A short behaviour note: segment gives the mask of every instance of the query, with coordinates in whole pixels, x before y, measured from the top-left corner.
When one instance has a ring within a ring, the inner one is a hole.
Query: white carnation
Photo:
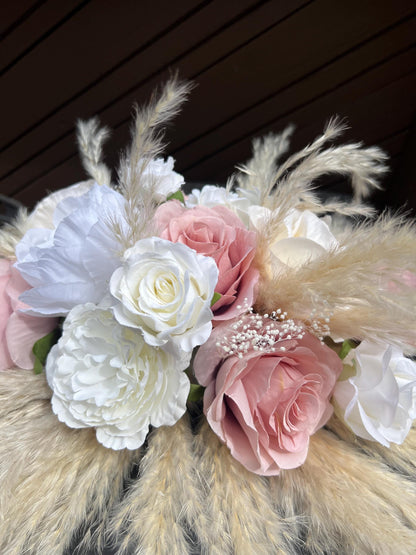
[[[149,346],[137,331],[119,325],[110,311],[96,307],[92,302],[72,309],[65,320],[62,337],[49,353],[46,365],[47,380],[53,392],[52,407],[59,420],[74,428],[95,427],[98,441],[106,447],[114,449],[136,449],[142,445],[151,426],[174,425],[184,413],[190,386],[188,378],[183,371],[189,364],[189,354],[178,358],[160,349]]]
[[[210,305],[218,278],[218,269],[213,259],[200,255],[185,245],[154,237],[139,241],[124,253],[124,264],[113,273],[110,282],[110,293],[119,301],[114,307],[115,318],[123,325],[141,329],[147,343],[156,346],[170,344],[188,352],[208,339],[212,328],[212,313]]]
[[[390,442],[401,444],[407,435],[411,427],[412,421],[416,416],[416,364],[404,356],[397,348],[363,341],[355,350],[351,351],[344,362],[352,365],[353,376],[338,382],[335,387],[334,396],[337,413],[341,416],[356,435],[365,439],[374,440],[388,447]]]

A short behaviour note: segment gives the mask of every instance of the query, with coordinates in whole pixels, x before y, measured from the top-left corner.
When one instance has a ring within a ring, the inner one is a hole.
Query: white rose
[[[113,272],[110,282],[110,292],[119,302],[114,307],[114,315],[121,324],[140,329],[147,343],[156,346],[162,346],[168,343],[188,352],[208,339],[212,328],[212,313],[210,307],[218,277],[218,269],[213,259],[199,254],[185,245],[154,237],[139,241],[124,253],[124,265]]]
[[[327,251],[338,246],[338,242],[332,233],[327,223],[308,210],[302,211],[293,209],[284,220],[270,247],[272,271],[277,272],[287,267],[292,268],[297,268],[321,256]],[[250,225],[259,231],[271,214],[270,209],[258,206],[251,206],[249,210]]]
[[[240,196],[236,193],[231,191],[227,191],[226,188],[210,185],[205,185],[201,190],[197,189],[193,189],[191,194],[186,198],[185,205],[190,208],[200,205],[210,207],[214,207],[220,205],[225,206],[238,215],[243,222],[248,226],[248,211],[250,204],[249,200]]]
[[[155,199],[159,201],[164,201],[169,195],[178,191],[184,183],[184,179],[183,176],[173,171],[174,163],[174,159],[169,156],[165,163],[164,158],[158,158],[150,161],[146,166],[141,176],[141,183],[144,188],[154,188]]]
[[[189,354],[179,359],[160,349],[149,346],[137,331],[119,325],[110,311],[99,308],[91,303],[74,307],[65,320],[62,337],[49,353],[46,365],[47,380],[53,392],[52,407],[59,420],[73,428],[95,427],[97,440],[106,447],[114,449],[136,449],[142,445],[151,426],[174,425],[184,413],[190,386],[188,377],[183,371],[189,364]]]
[[[401,444],[410,430],[412,421],[416,416],[416,364],[406,357],[395,347],[382,345],[363,341],[355,350],[351,351],[344,362],[352,364],[350,368],[354,375],[337,383],[334,392],[334,397],[337,414],[342,417],[355,434],[365,439],[374,440],[388,447],[390,442]]]

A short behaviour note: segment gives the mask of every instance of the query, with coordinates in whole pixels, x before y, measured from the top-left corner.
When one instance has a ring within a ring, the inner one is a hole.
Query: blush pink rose
[[[24,369],[32,369],[34,365],[34,359],[32,351],[33,346],[36,341],[50,332],[56,327],[58,321],[54,318],[46,318],[30,316],[18,311],[28,307],[17,298],[30,287],[8,259],[0,259],[0,370],[16,367]]]
[[[207,343],[200,348],[194,362],[195,375],[201,385],[206,386],[204,397],[204,411],[211,428],[228,447],[233,457],[249,470],[257,474],[268,476],[277,475],[281,469],[290,469],[302,465],[307,455],[310,436],[326,423],[333,411],[329,401],[338,377],[342,370],[342,363],[337,354],[311,334],[305,333],[302,339],[284,340],[275,344],[275,352],[265,352],[250,350],[240,358],[234,355],[224,359],[215,343],[228,332],[222,324],[216,328]]]
[[[213,306],[214,321],[228,320],[244,312],[255,302],[259,272],[253,265],[256,246],[256,233],[246,229],[243,223],[232,211],[222,206],[213,207],[199,206],[190,209],[183,206],[180,202],[174,200],[163,204],[157,209],[155,217],[162,238],[182,243],[193,249],[198,253],[212,257],[216,262],[219,272],[219,278],[215,291],[222,296]]]

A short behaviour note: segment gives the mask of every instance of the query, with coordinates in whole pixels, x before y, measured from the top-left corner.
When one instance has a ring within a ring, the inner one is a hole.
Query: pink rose
[[[23,314],[18,310],[28,306],[18,300],[20,294],[30,288],[9,260],[0,259],[0,371],[16,366],[23,369],[32,369],[34,365],[34,360],[32,349],[35,342],[55,328],[58,322],[55,318],[40,318]]]
[[[222,206],[213,207],[199,206],[190,209],[183,206],[177,201],[169,201],[158,208],[156,212],[156,221],[162,238],[182,243],[193,249],[198,253],[212,257],[216,262],[219,272],[219,278],[215,291],[221,294],[221,298],[213,305],[214,321],[228,320],[244,312],[254,303],[259,275],[258,270],[253,266],[256,244],[256,233],[247,230],[242,222],[232,211]]]
[[[275,351],[257,351],[250,349],[240,358],[234,354],[226,359],[215,343],[227,335],[226,326],[222,325],[216,328],[207,343],[200,347],[194,362],[195,375],[199,382],[206,387],[204,398],[204,411],[211,427],[221,440],[225,442],[234,458],[252,472],[266,476],[277,475],[281,469],[292,469],[304,463],[307,454],[310,436],[327,422],[333,411],[329,401],[337,379],[342,370],[342,363],[337,354],[308,332],[300,339],[282,340],[275,344]]]

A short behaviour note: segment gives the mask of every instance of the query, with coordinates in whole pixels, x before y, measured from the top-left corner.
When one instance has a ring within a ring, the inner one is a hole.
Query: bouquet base
[[[307,460],[301,468],[283,472],[276,478],[264,478],[246,471],[229,453],[204,422],[193,431],[187,416],[174,426],[156,429],[150,434],[146,447],[139,451],[111,451],[98,444],[93,430],[73,430],[58,422],[50,407],[51,394],[44,377],[10,369],[0,374],[0,501],[1,505],[0,552],[4,555],[36,554],[103,553],[185,554],[198,553],[225,555],[239,554],[414,554],[416,544],[416,430],[412,429],[404,445],[386,449],[378,444],[356,439],[338,420],[332,419],[326,427],[312,436]]]

